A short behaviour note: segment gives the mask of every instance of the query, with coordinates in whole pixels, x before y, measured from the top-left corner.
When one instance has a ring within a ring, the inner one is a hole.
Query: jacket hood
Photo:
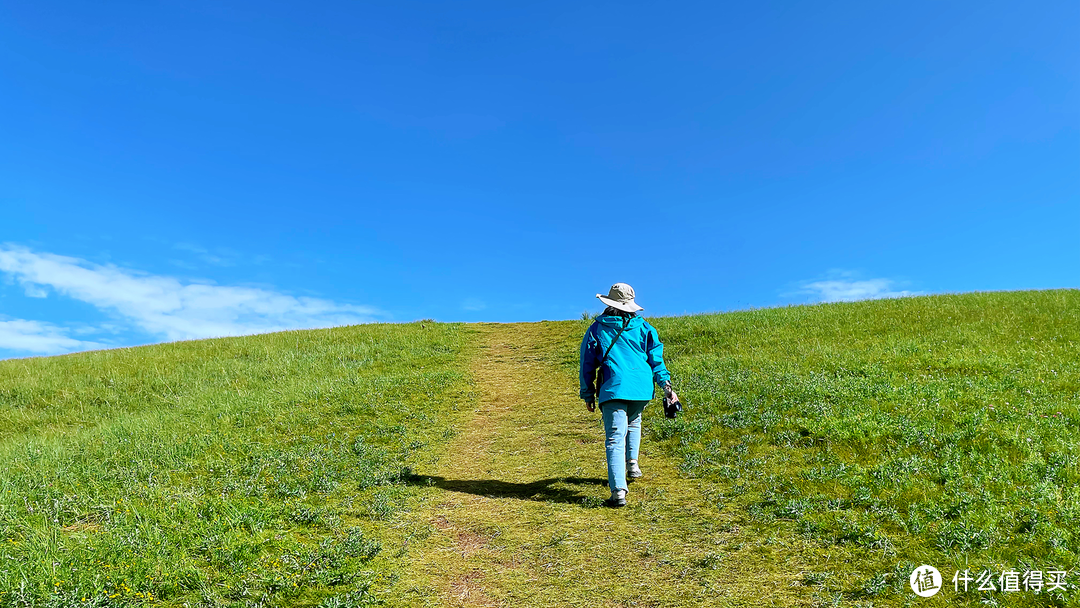
[[[617,329],[622,328],[624,317],[616,315],[602,315],[596,318],[596,322],[611,328]],[[630,318],[629,324],[627,325],[627,329],[632,329],[641,327],[644,323],[644,319],[638,315]]]

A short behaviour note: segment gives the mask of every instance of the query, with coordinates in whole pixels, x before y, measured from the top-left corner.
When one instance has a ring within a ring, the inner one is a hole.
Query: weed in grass
[[[807,572],[802,575],[802,584],[809,586],[820,586],[824,584],[834,576],[834,572],[830,571],[818,571],[814,572]]]
[[[712,570],[720,568],[723,562],[723,554],[710,552],[698,559],[695,564],[698,568]]]
[[[875,597],[881,595],[889,589],[889,578],[887,574],[877,574],[866,579],[859,583],[855,597]]]
[[[325,599],[319,606],[319,608],[361,608],[383,604],[370,592],[368,586],[364,588],[347,592],[343,594],[333,596]]]
[[[599,508],[605,506],[605,500],[601,497],[593,495],[588,495],[580,498],[580,503],[584,508],[591,509]]]
[[[354,527],[347,529],[345,537],[340,542],[340,550],[343,555],[350,557],[358,558],[363,561],[367,561],[372,559],[381,552],[382,546],[380,542],[376,540],[367,538],[361,529]]]

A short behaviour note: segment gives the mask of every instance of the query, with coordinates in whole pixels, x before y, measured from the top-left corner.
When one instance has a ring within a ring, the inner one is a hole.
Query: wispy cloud
[[[24,285],[24,292],[27,297],[36,298],[45,298],[48,296],[48,292],[42,287],[30,284],[26,284],[28,285]]]
[[[333,326],[370,322],[383,314],[371,307],[343,304],[320,298],[291,296],[268,288],[230,286],[184,281],[173,277],[144,273],[111,265],[98,265],[82,259],[32,251],[25,247],[0,244],[0,272],[6,273],[28,290],[40,290],[47,287],[54,292],[92,305],[151,335],[170,340],[242,335],[292,329]]]
[[[4,320],[0,318],[0,350],[7,350],[34,354],[45,355],[100,348],[104,346],[100,343],[75,339],[68,336],[68,330],[48,323],[30,320],[14,319]]]
[[[853,272],[832,270],[825,279],[802,282],[797,293],[808,296],[815,302],[845,302],[863,300],[902,297],[919,295],[923,293],[901,289],[898,281],[886,278],[858,279]]]
[[[199,259],[205,263],[216,266],[227,267],[236,265],[236,261],[239,256],[237,253],[227,249],[218,249],[215,253],[203,247],[189,243],[178,243],[174,245],[175,249],[192,253]]]
[[[212,250],[197,244],[188,242],[172,243],[172,248],[187,255],[187,259],[170,259],[169,262],[173,265],[186,270],[197,270],[202,266],[229,267],[252,265],[265,265],[273,260],[271,256],[263,254],[250,256],[228,248],[216,247]]]
[[[462,302],[461,307],[463,310],[472,312],[479,311],[486,309],[486,303],[482,300],[478,298],[467,298]]]

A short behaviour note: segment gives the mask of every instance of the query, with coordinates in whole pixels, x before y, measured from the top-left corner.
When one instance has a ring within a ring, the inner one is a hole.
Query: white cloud
[[[816,302],[839,302],[912,296],[922,294],[917,292],[899,289],[896,280],[881,278],[859,280],[852,277],[852,273],[832,271],[833,278],[802,283],[799,293],[809,295]]]
[[[0,350],[6,350],[44,355],[61,353],[98,348],[104,348],[102,344],[74,339],[68,336],[66,330],[51,324],[37,321],[14,319],[10,320],[0,320]]]
[[[102,310],[116,314],[143,331],[171,340],[242,335],[282,330],[343,325],[369,322],[382,313],[371,307],[342,304],[319,298],[290,296],[267,288],[216,285],[187,282],[171,277],[144,273],[111,265],[99,265],[77,258],[35,252],[15,245],[2,245],[0,249],[0,272],[7,273],[27,289],[48,287],[55,292],[90,304]]]

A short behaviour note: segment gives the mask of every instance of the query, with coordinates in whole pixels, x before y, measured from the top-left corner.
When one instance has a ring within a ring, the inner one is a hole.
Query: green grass
[[[821,603],[863,601],[892,604],[913,598],[906,578],[914,567],[927,562],[943,572],[952,602],[998,601],[1018,605],[1076,605],[1080,589],[1068,594],[953,593],[951,579],[956,569],[1076,569],[1080,550],[1080,293],[1076,289],[1038,292],[984,293],[797,307],[652,320],[663,338],[677,388],[692,408],[682,419],[655,426],[652,435],[681,459],[684,473],[722,484],[716,508],[742,513],[758,535],[802,539],[816,546],[824,559],[804,576],[807,585],[818,587]]]
[[[783,603],[882,606],[914,604],[906,578],[916,564],[934,564],[948,579],[937,604],[1079,605],[1080,589],[1064,595],[952,593],[950,579],[955,569],[1076,569],[1080,562],[1080,290],[938,296],[653,319],[687,412],[676,421],[661,420],[654,406],[646,423],[649,472],[671,472],[638,484],[633,505],[621,512],[595,509],[604,488],[574,487],[581,501],[536,500],[532,478],[590,477],[602,470],[599,431],[575,399],[576,345],[588,321],[489,327],[487,340],[503,349],[497,357],[479,343],[480,328],[427,322],[295,332],[0,362],[0,606],[364,606],[481,591],[469,559],[482,563],[491,597],[542,588],[549,599],[572,590],[613,588],[645,603],[673,594],[714,599],[719,605]],[[582,565],[603,558],[590,552],[625,541],[616,524],[636,517],[660,528],[635,550],[658,582],[648,593]],[[431,468],[457,429],[466,431],[455,443],[477,458],[440,464],[440,476],[420,485],[411,470]],[[466,482],[521,492],[491,497],[459,491]],[[438,583],[448,571],[453,589],[414,587]],[[487,395],[487,415],[475,415],[477,395]],[[574,530],[547,528],[553,513]],[[526,380],[505,370],[532,370]],[[539,426],[529,407],[547,416]]]
[[[0,606],[124,605],[156,600],[175,605],[209,606],[275,604],[345,606],[366,605],[379,585],[396,576],[394,531],[386,521],[403,506],[411,489],[401,482],[427,445],[448,437],[468,381],[459,352],[467,341],[459,324],[376,325],[183,343],[0,363]]]

